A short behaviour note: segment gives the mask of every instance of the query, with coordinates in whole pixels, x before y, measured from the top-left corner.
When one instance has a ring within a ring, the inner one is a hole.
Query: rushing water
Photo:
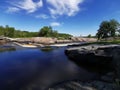
[[[91,73],[84,69],[80,67],[79,67],[74,63],[69,60],[68,59],[65,55],[64,52],[65,47],[61,47],[63,48],[57,48],[53,50],[51,49],[47,51],[44,51],[44,49],[30,49],[18,50],[14,51],[0,52],[0,90],[42,90],[46,89],[50,86],[57,83],[64,81],[71,80],[79,79],[80,80],[87,80],[91,79],[96,75],[93,73]]]

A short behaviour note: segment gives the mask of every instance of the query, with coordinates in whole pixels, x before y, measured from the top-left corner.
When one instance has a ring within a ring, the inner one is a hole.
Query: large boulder
[[[79,47],[69,48],[65,50],[65,54],[69,57],[68,58],[78,64],[84,64],[88,66],[89,65],[93,67],[96,66],[101,67],[107,69],[105,68],[109,69],[108,68],[112,70],[115,69],[117,73],[117,74],[119,77],[120,79],[120,46],[118,45],[108,45],[104,46],[106,45],[101,46],[97,45],[92,45],[88,46],[83,46]]]
[[[97,48],[93,46],[87,46],[85,47],[79,47],[70,49],[70,48],[66,50],[65,51],[66,55],[71,59],[75,60],[79,61],[78,60],[85,63],[102,64],[103,63],[104,65],[105,61],[107,64],[110,60],[111,62],[112,57],[110,53],[109,52],[111,48]]]

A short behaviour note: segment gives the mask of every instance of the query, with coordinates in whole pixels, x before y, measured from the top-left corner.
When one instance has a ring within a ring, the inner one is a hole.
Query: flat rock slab
[[[119,49],[120,49],[120,45],[89,45],[87,46],[82,46],[78,47],[68,48],[65,50],[65,54],[69,57],[68,58],[78,64],[81,63],[79,64],[83,63],[82,64],[90,65],[94,67],[95,66],[102,67],[106,66],[104,67],[111,67],[113,63],[112,60],[113,62],[113,57],[116,55],[114,55],[115,53],[114,52]],[[120,53],[120,52],[116,52],[119,53]]]

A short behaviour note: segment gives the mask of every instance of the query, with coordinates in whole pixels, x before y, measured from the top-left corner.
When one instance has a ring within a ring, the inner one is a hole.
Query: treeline
[[[11,37],[12,38],[25,37],[34,37],[38,36],[38,32],[31,32],[25,31],[17,30],[13,27],[9,27],[8,25],[4,26],[6,27],[0,26],[0,36]]]
[[[60,39],[68,39],[73,36],[69,34],[60,33],[59,34],[57,30],[53,30],[52,27],[48,26],[45,26],[42,28],[37,32],[31,32],[27,31],[17,30],[13,27],[9,27],[8,25],[4,26],[6,27],[0,26],[0,36],[10,37],[13,38],[17,38],[32,37],[54,37]]]

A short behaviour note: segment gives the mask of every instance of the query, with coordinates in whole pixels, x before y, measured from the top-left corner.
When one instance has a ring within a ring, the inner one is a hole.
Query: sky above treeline
[[[104,20],[116,19],[119,23],[120,21],[120,0],[0,0],[0,27],[1,25],[3,26],[8,25],[16,28],[17,29],[35,32],[40,30],[43,26],[52,26],[54,30],[57,30],[58,32],[71,34],[75,36],[84,36],[90,34],[95,35],[99,27],[100,23]]]

